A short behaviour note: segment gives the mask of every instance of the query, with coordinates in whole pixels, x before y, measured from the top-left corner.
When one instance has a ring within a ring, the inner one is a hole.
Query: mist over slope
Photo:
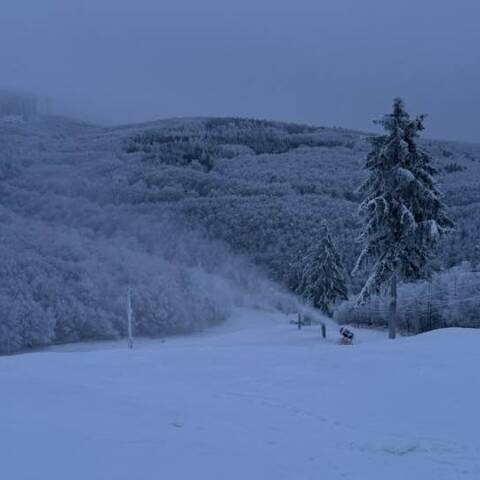
[[[364,175],[360,167],[368,150],[367,135],[359,132],[235,118],[179,119],[112,128],[98,127],[60,117],[40,117],[35,120],[0,120],[0,257],[0,305],[3,313],[0,325],[0,351],[10,351],[32,345],[97,338],[112,338],[124,334],[125,290],[133,285],[137,334],[151,335],[191,331],[219,322],[227,316],[231,306],[243,302],[282,303],[286,298],[250,264],[255,263],[266,275],[284,286],[295,286],[297,259],[316,237],[323,219],[327,219],[348,271],[359,249],[355,239],[358,228],[356,189]],[[437,266],[451,266],[464,259],[476,260],[479,229],[480,207],[480,146],[427,140],[423,144],[430,151],[440,174],[438,178],[459,229],[443,244],[436,261]]]
[[[12,352],[21,348],[57,342],[115,338],[125,333],[126,290],[132,286],[135,320],[135,334],[140,335],[158,335],[194,331],[224,320],[234,305],[262,305],[273,308],[293,303],[286,295],[263,276],[246,260],[234,255],[224,243],[214,241],[199,227],[188,225],[172,211],[155,205],[117,201],[118,191],[115,174],[124,167],[119,139],[106,130],[66,119],[52,117],[29,122],[13,121],[0,123],[0,223],[1,227],[0,256],[0,352]]]

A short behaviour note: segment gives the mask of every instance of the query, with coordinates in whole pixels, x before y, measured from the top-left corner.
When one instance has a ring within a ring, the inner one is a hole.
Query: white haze
[[[50,118],[26,123],[21,120],[0,122],[0,192],[2,199],[0,210],[1,235],[0,250],[0,307],[2,311],[0,326],[0,353],[52,343],[96,339],[116,338],[125,334],[126,320],[126,294],[128,287],[132,288],[136,335],[161,335],[195,331],[225,320],[235,306],[262,306],[266,308],[294,308],[295,301],[253,268],[247,261],[230,254],[227,247],[210,239],[199,227],[187,225],[165,212],[160,204],[136,203],[134,199],[124,198],[116,173],[125,163],[120,151],[115,151],[122,143],[107,132],[63,119]]]
[[[478,0],[408,0],[398,3],[381,0],[298,0],[245,0],[241,1],[153,0],[2,0],[0,20],[0,86],[14,87],[54,97],[56,111],[100,122],[121,123],[182,116],[217,115],[256,117],[371,130],[371,121],[389,109],[393,96],[403,96],[413,111],[430,113],[428,134],[433,137],[475,141],[480,139],[476,108],[480,101],[480,30],[478,26],[480,7]]]

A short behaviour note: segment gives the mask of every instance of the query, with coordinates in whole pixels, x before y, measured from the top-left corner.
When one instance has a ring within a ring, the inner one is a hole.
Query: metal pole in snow
[[[128,344],[128,348],[132,349],[133,347],[132,323],[132,314],[131,293],[131,288],[129,287],[127,291],[127,326]]]

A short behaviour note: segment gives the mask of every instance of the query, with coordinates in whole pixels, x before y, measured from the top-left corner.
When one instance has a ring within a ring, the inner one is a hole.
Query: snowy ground
[[[0,477],[9,480],[80,480],[219,479],[238,480],[421,479],[480,479],[480,331],[451,329],[388,342],[379,332],[360,331],[357,345],[346,347],[321,339],[318,326],[297,330],[281,315],[242,310],[230,323],[199,335],[138,343],[133,351],[126,350],[124,342],[66,347],[11,357],[0,357]]]

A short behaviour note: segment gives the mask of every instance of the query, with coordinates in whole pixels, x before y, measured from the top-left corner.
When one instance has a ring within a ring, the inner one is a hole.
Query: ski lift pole
[[[321,325],[321,330],[322,338],[326,339],[326,327],[325,323],[322,322]]]
[[[131,292],[131,288],[129,287],[127,291],[127,328],[128,344],[128,348],[131,349],[133,348],[133,344],[132,323],[132,313]]]

